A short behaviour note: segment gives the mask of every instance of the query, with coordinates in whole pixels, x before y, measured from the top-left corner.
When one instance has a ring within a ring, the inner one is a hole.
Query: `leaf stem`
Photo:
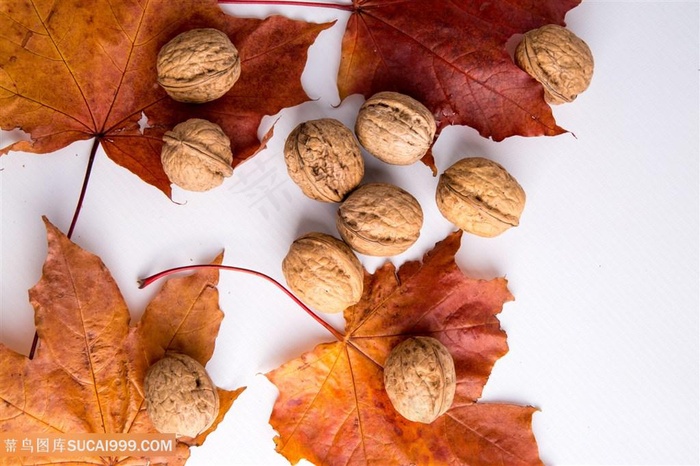
[[[30,351],[28,357],[30,360],[33,359],[37,348],[38,342],[38,333],[35,329],[35,331]]]
[[[74,213],[67,235],[69,239],[71,238],[75,228],[83,204],[97,151],[101,138],[99,135],[94,138],[87,165],[80,194],[77,203]],[[28,357],[30,360],[33,359],[38,345],[38,332],[35,331],[32,343]]]
[[[98,147],[100,143],[101,137],[98,136],[94,138],[92,147],[90,153],[86,170],[83,181],[83,183],[74,214],[67,236],[70,239],[73,233],[83,204],[92,170]]]
[[[218,3],[223,4],[258,4],[292,6],[315,7],[328,8],[354,12],[355,8],[353,4],[342,4],[330,2],[298,1],[300,0],[218,0]]]
[[[333,335],[338,341],[343,341],[345,336],[325,321],[314,312],[290,291],[275,279],[263,273],[250,269],[232,266],[213,264],[201,264],[178,267],[166,270],[150,276],[146,278],[138,280],[140,290],[159,279],[172,274],[199,269],[215,269],[245,273],[262,278],[274,284],[280,289],[318,323]]]

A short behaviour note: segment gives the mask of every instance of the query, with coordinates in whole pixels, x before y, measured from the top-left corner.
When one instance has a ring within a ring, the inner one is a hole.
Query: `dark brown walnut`
[[[175,126],[172,131],[166,132],[163,137],[164,143],[161,152],[161,160],[163,168],[170,181],[181,188],[192,191],[205,191],[221,185],[224,179],[232,175],[233,171],[231,164],[233,159],[230,140],[219,125],[202,119],[191,119]]]
[[[158,82],[173,100],[191,103],[204,103],[220,98],[231,88],[240,77],[241,67],[238,51],[225,33],[214,28],[191,29],[180,34],[162,47],[157,58],[157,68]]]
[[[445,218],[464,231],[485,237],[497,236],[511,227],[518,225],[520,217],[525,205],[525,192],[515,179],[498,163],[479,157],[461,159],[450,167],[440,176],[436,193],[437,206]]]
[[[336,226],[341,236],[355,251],[372,256],[390,256],[398,254],[406,250],[418,239],[423,222],[423,214],[420,204],[411,194],[394,185],[382,183],[370,183],[359,187],[348,196],[338,209],[336,219]]]
[[[176,353],[167,353],[165,357],[154,364],[148,369],[144,381],[144,389],[147,412],[155,428],[162,433],[174,433],[178,436],[195,437],[210,427],[216,419],[219,409],[219,398],[216,388],[201,364],[187,355]]]
[[[325,202],[341,202],[349,192],[360,183],[364,174],[364,163],[359,145],[351,131],[338,120],[326,118],[301,123],[287,136],[284,149],[285,160],[290,177],[302,190],[305,195],[313,199]]]
[[[381,92],[372,96],[361,106],[355,125],[355,132],[361,145],[371,154],[386,163],[398,165],[409,165],[421,159],[427,152],[431,146],[436,132],[436,122],[431,112],[422,104],[416,100],[406,95],[394,92]]]
[[[349,246],[336,238],[326,234],[313,232],[304,235],[293,242],[283,262],[282,269],[288,286],[304,303],[326,313],[337,313],[358,302],[362,296],[364,277],[364,271],[361,263]]]
[[[588,88],[592,78],[594,66],[594,60],[590,49],[586,43],[569,30],[558,25],[551,24],[527,32],[517,47],[515,53],[515,63],[542,84],[544,88],[546,101],[552,104],[559,104],[573,101],[579,94]]]
[[[394,408],[404,417],[414,422],[431,423],[451,407],[456,389],[456,373],[453,359],[446,347],[436,339],[429,337],[412,337],[405,340],[394,348],[389,355],[384,366],[384,383],[387,394]]]

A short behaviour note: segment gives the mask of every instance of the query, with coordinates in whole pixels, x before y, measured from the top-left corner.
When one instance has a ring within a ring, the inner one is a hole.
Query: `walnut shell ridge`
[[[233,158],[230,140],[220,127],[216,124],[202,119],[190,119],[175,126],[172,131],[166,132],[163,137],[164,144],[161,150],[161,160],[163,168],[170,181],[183,189],[194,191],[205,191],[221,185],[225,177],[231,176],[233,172],[231,165]]]
[[[594,66],[593,56],[590,49],[586,43],[569,30],[561,26],[550,24],[534,30],[528,31],[516,48],[515,59],[516,64],[543,85],[545,92],[545,100],[551,104],[559,104],[573,101],[579,94],[588,88],[592,78]]]
[[[213,28],[191,29],[178,35],[162,47],[157,56],[157,80],[170,97],[177,101],[191,103],[204,103],[220,98],[231,88],[240,77],[241,65],[238,51],[225,33]]]
[[[343,240],[357,252],[374,256],[390,256],[398,254],[406,250],[418,239],[423,222],[423,212],[419,203],[410,193],[394,185],[383,183],[370,183],[361,186],[351,193],[339,207],[336,217],[336,226]]]
[[[355,126],[355,132],[360,143],[370,154],[387,163],[397,165],[409,165],[421,159],[427,152],[431,146],[437,129],[433,114],[423,104],[409,96],[395,92],[380,92],[370,97],[360,108]]]
[[[364,175],[364,162],[360,148],[351,130],[337,120],[328,118],[302,122],[287,137],[284,148],[284,155],[289,175],[307,197],[324,202],[341,202],[349,192],[359,185]]]
[[[174,433],[178,436],[195,437],[213,425],[219,411],[219,399],[217,390],[202,365],[187,355],[176,353],[167,353],[165,357],[148,368],[144,381],[144,389],[147,413],[155,428],[162,433]]]
[[[436,339],[431,337],[411,337],[393,348],[384,365],[384,383],[386,392],[394,408],[405,418],[415,422],[430,423],[449,409],[453,402],[456,389],[456,373],[453,359],[446,347]]]
[[[500,164],[481,157],[463,158],[450,167],[440,176],[436,192],[436,201],[439,210],[445,218],[464,231],[484,237],[491,237],[499,235],[508,229],[519,224],[519,220],[525,205],[525,192],[515,179]]]
[[[294,241],[282,263],[282,269],[288,286],[304,303],[326,313],[337,313],[358,302],[362,296],[364,281],[364,270],[359,260],[348,245],[334,237],[323,233],[312,232],[304,235]]]

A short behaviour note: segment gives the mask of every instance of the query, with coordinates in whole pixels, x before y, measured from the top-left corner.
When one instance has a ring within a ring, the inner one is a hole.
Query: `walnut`
[[[307,197],[325,202],[341,202],[347,194],[360,183],[364,174],[364,163],[359,146],[350,129],[335,119],[326,118],[300,123],[287,137],[284,149],[285,160],[290,177],[302,190]]]
[[[362,296],[364,276],[364,270],[359,260],[345,243],[329,235],[321,233],[307,233],[293,242],[282,264],[283,273],[289,287],[304,303],[326,313],[337,313],[358,302]]]
[[[355,125],[355,132],[361,145],[371,154],[385,162],[396,165],[410,165],[423,157],[431,146],[436,132],[436,123],[432,114],[423,104],[408,96],[394,92],[381,92],[372,96],[361,106]]]
[[[202,103],[214,100],[224,95],[240,77],[241,67],[238,51],[226,34],[216,29],[205,28],[190,30],[180,34],[162,47],[157,57],[157,67],[158,82],[174,100],[191,103]]]
[[[452,404],[456,388],[456,373],[453,359],[446,347],[436,339],[429,337],[411,337],[393,348],[384,365],[384,382],[386,392],[393,406],[403,417],[415,422],[430,423],[449,409]]]
[[[147,412],[155,428],[162,433],[174,433],[179,436],[195,437],[210,427],[214,423],[219,411],[219,399],[217,390],[201,364],[187,355],[176,353],[168,353],[165,357],[154,364],[148,369],[144,381],[144,388]]]
[[[389,256],[398,254],[406,250],[418,239],[423,221],[423,214],[420,204],[411,194],[396,186],[383,183],[372,183],[361,186],[351,193],[338,209],[336,219],[336,226],[342,238],[357,252],[374,256]]]
[[[446,170],[440,177],[437,188],[436,197],[437,205],[443,216],[462,230],[484,237],[496,236],[513,226],[517,226],[525,204],[525,192],[515,179],[498,163],[479,157],[461,159]]]
[[[220,185],[225,177],[231,176],[233,171],[231,164],[233,158],[229,139],[218,125],[202,119],[190,119],[175,126],[172,131],[166,132],[163,137],[164,143],[161,152],[161,160],[164,170],[170,181],[184,189],[194,191],[205,191]]]
[[[515,53],[515,63],[542,84],[544,88],[546,101],[552,104],[559,104],[573,101],[577,95],[587,89],[592,78],[594,63],[593,56],[587,44],[566,28],[551,24],[527,32],[517,47]]]

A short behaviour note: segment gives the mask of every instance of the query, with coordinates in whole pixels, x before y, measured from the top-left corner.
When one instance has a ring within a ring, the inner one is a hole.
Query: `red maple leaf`
[[[579,4],[581,0],[546,0],[535,2],[519,0],[479,2],[475,1],[397,0],[353,0],[353,13],[348,22],[343,41],[338,83],[341,99],[356,92],[368,97],[377,92],[391,90],[412,96],[428,107],[436,118],[439,130],[448,125],[467,125],[478,130],[481,135],[498,141],[513,135],[532,136],[561,134],[564,130],[556,125],[549,106],[544,102],[542,86],[515,65],[505,46],[511,36],[551,23],[562,24],[567,11]]]
[[[346,333],[338,342],[323,344],[267,374],[280,391],[271,416],[271,424],[278,431],[277,450],[293,463],[305,458],[317,464],[540,464],[537,446],[530,424],[534,408],[503,404],[477,403],[495,361],[507,352],[506,336],[495,316],[512,297],[503,278],[488,281],[471,279],[462,274],[453,260],[462,235],[456,232],[440,243],[419,262],[407,262],[397,272],[390,262],[366,277],[364,297],[358,304],[345,311]],[[390,403],[383,386],[383,365],[391,349],[408,336],[430,336],[438,339],[447,347],[455,361],[457,387],[454,405],[430,425],[412,422],[399,415]]]

